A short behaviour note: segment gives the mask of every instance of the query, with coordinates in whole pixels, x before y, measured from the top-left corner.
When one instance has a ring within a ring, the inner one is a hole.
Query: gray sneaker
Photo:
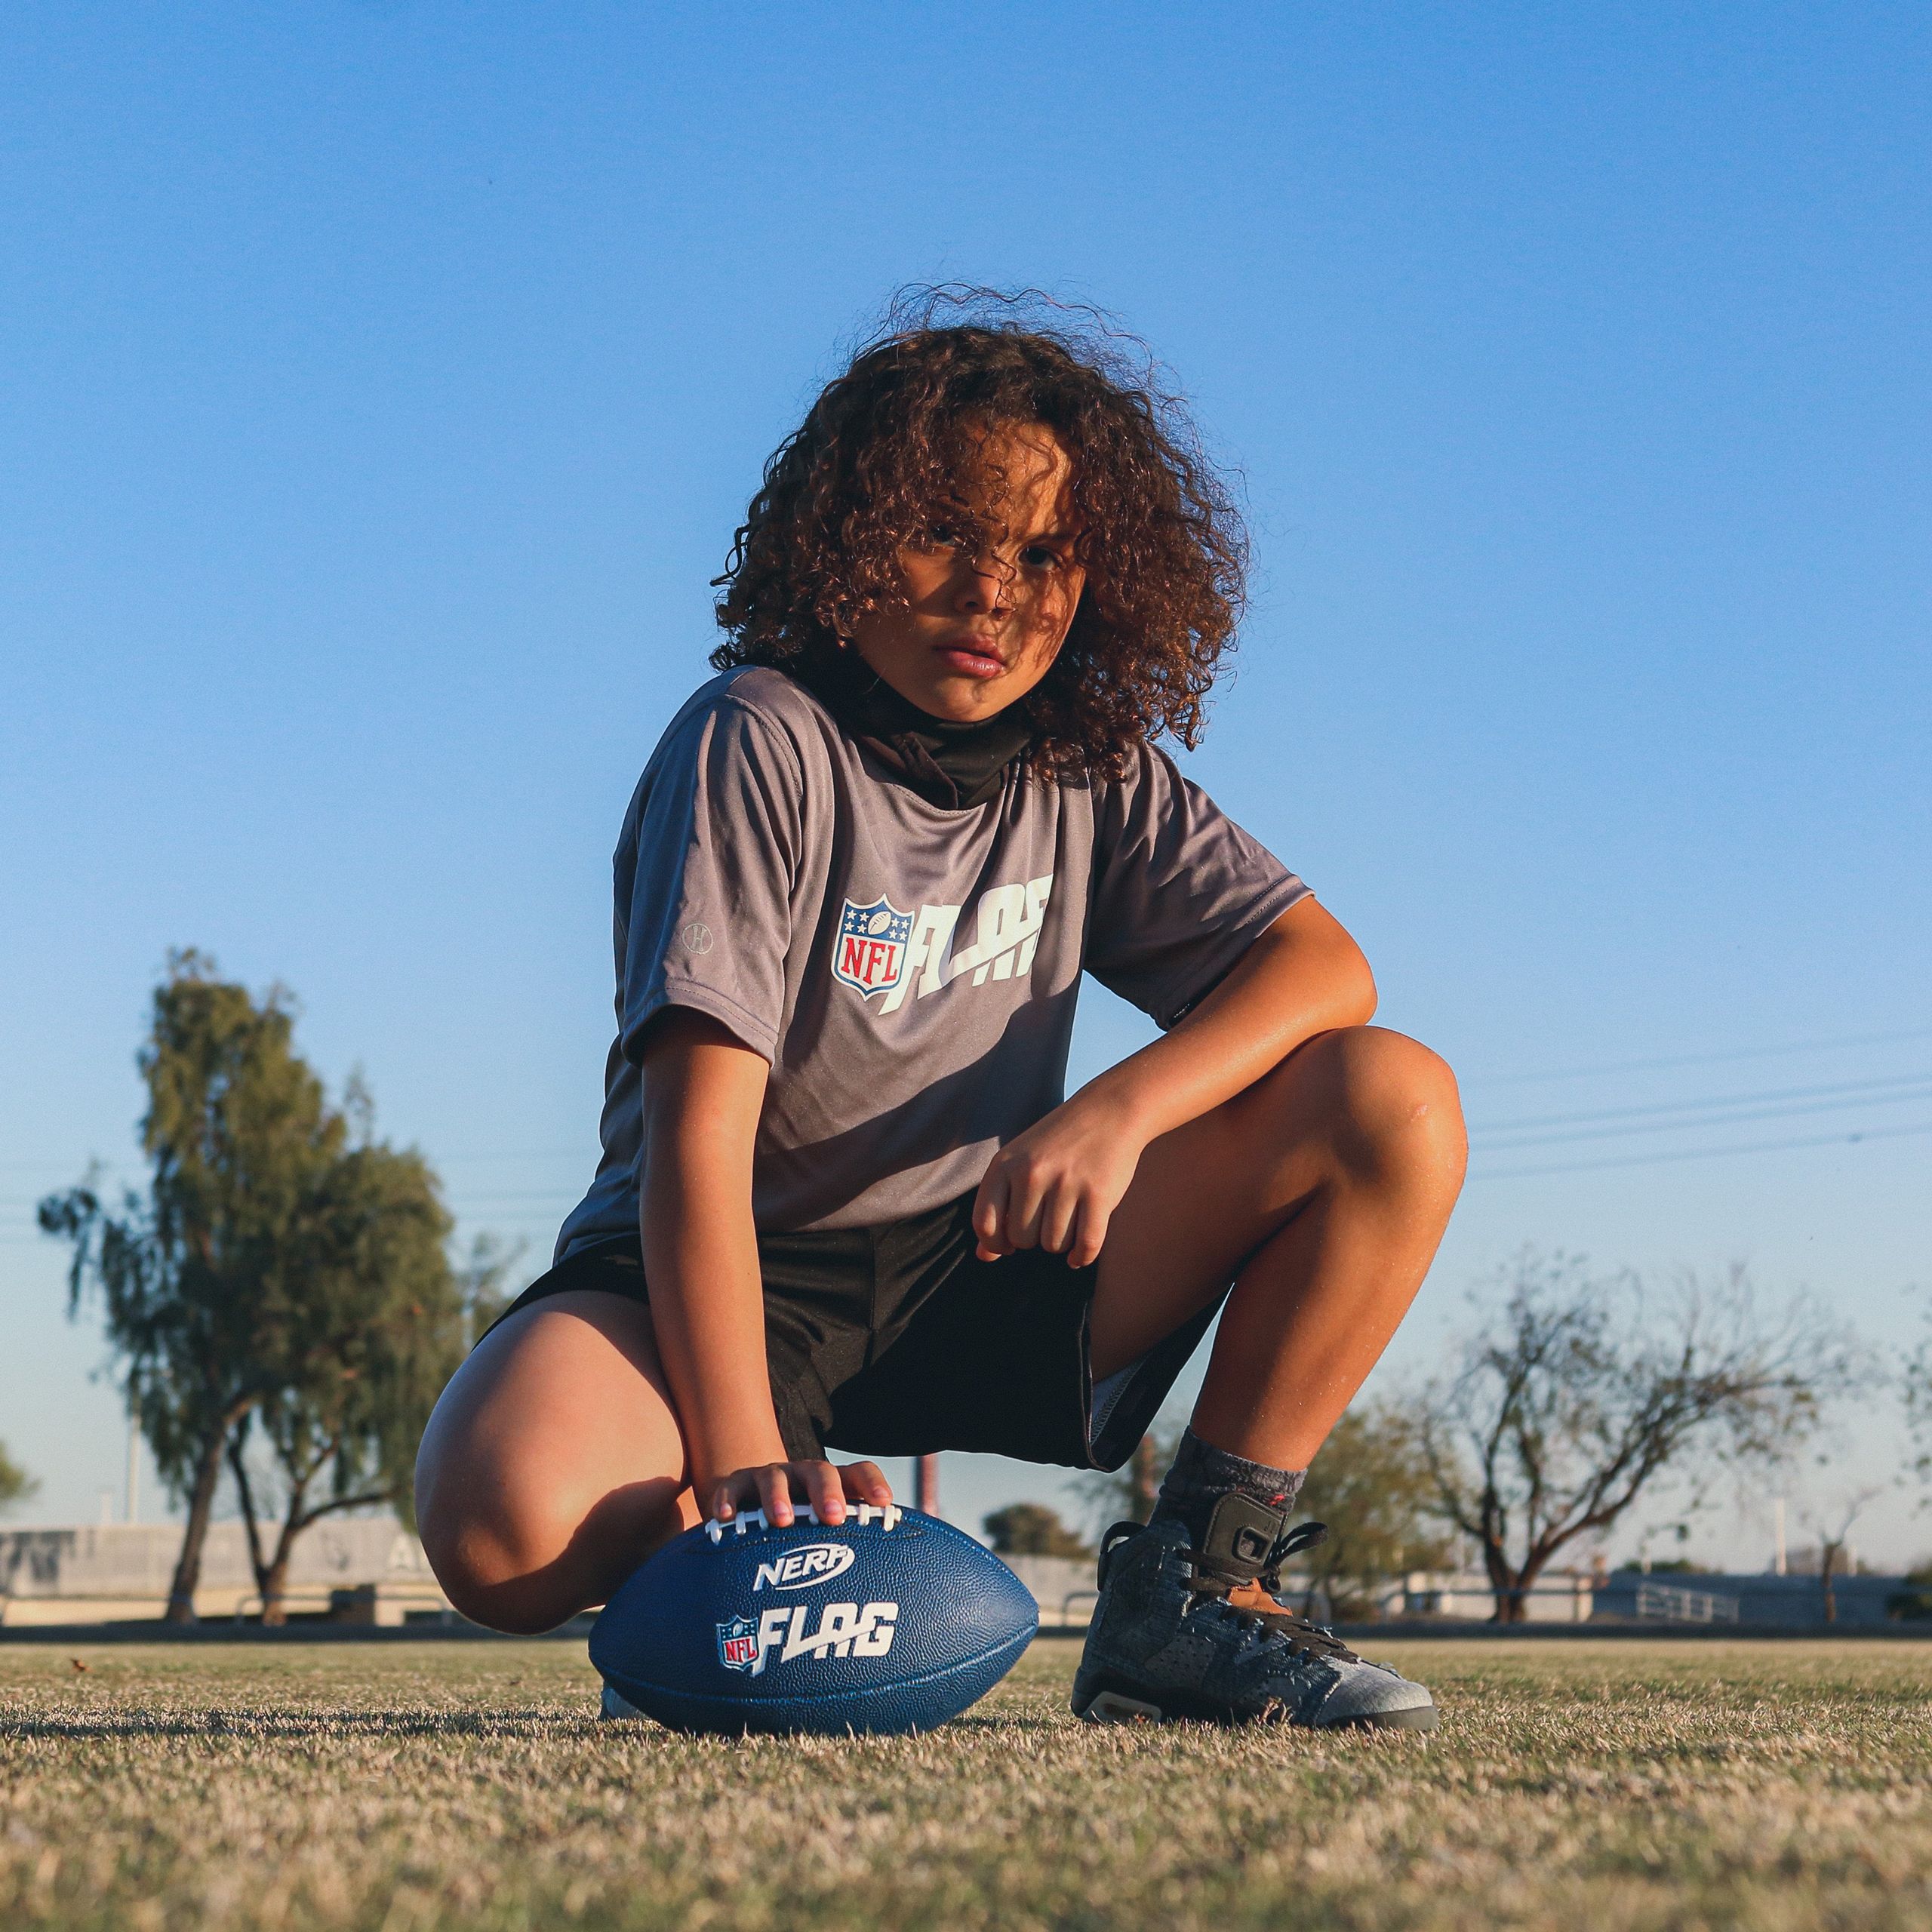
[[[1429,1691],[1388,1668],[1359,1659],[1327,1629],[1295,1617],[1275,1601],[1282,1561],[1326,1535],[1324,1526],[1306,1523],[1284,1533],[1285,1515],[1231,1493],[1216,1503],[1202,1549],[1192,1549],[1186,1526],[1176,1520],[1114,1525],[1102,1540],[1099,1596],[1072,1695],[1075,1713],[1090,1722],[1193,1718],[1227,1722],[1282,1721],[1318,1727],[1380,1727],[1433,1730],[1438,1715]]]

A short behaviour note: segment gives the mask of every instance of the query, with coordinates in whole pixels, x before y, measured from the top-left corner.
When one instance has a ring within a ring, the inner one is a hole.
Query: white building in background
[[[109,1524],[0,1531],[0,1623],[9,1626],[116,1621],[162,1615],[183,1536],[181,1525]],[[361,1621],[401,1623],[414,1616],[440,1617],[449,1609],[418,1540],[392,1516],[324,1519],[299,1537],[291,1558],[287,1601],[291,1613],[329,1613]],[[195,1604],[201,1618],[229,1618],[259,1611],[260,1606],[248,1555],[245,1526],[238,1521],[209,1525]]]

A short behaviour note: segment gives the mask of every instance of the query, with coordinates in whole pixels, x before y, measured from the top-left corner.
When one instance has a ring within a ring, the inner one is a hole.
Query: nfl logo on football
[[[740,1614],[715,1626],[720,1660],[727,1669],[740,1672],[751,1672],[758,1660],[759,1647],[757,1624],[751,1619]]]
[[[866,905],[860,906],[848,899],[844,901],[833,962],[834,978],[856,989],[864,997],[889,991],[898,984],[905,971],[913,920],[912,913],[900,912],[884,897]]]

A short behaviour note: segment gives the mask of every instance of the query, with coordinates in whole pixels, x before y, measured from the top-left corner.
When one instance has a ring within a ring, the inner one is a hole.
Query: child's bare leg
[[[617,1294],[579,1289],[555,1294],[508,1318],[469,1356],[439,1398],[418,1457],[415,1483],[419,1528],[433,1570],[456,1608],[474,1620],[502,1630],[532,1632],[554,1627],[580,1611],[601,1603],[649,1552],[698,1520],[685,1480],[684,1446],[654,1346],[648,1308]]]
[[[1253,1462],[1291,1471],[1306,1467],[1394,1334],[1432,1259],[1463,1180],[1466,1145],[1454,1078],[1441,1060],[1413,1040],[1380,1028],[1352,1027],[1318,1035],[1241,1094],[1149,1145],[1110,1226],[1100,1264],[1092,1326],[1096,1376],[1124,1367],[1233,1282],[1192,1424],[1201,1440]]]
[[[1294,1621],[1276,1598],[1281,1564],[1295,1546],[1287,1526],[1304,1470],[1404,1315],[1437,1246],[1463,1176],[1464,1137],[1453,1076],[1437,1057],[1400,1034],[1361,1026],[1318,1035],[1247,1091],[1146,1148],[1103,1246],[1093,1319],[1094,1367],[1101,1375],[1125,1365],[1233,1282],[1195,1411],[1149,1525],[1111,1538],[1102,1555],[1101,1589],[1074,1684],[1074,1709],[1088,1719],[1210,1716],[1246,1721],[1277,1718],[1323,1729],[1361,1725],[1432,1730],[1438,1715],[1426,1687],[1349,1653],[1333,1635]]]

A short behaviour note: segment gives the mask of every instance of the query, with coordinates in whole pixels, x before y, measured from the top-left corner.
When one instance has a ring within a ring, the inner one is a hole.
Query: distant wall
[[[41,1605],[72,1604],[83,1617],[89,1604],[114,1604],[118,1614],[139,1614],[136,1607],[165,1599],[184,1534],[180,1525],[109,1525],[0,1531],[0,1618],[11,1612],[15,1620]],[[291,1595],[325,1601],[329,1591],[365,1584],[389,1584],[439,1596],[420,1542],[392,1516],[365,1519],[325,1519],[303,1533],[296,1543],[288,1576]],[[242,1523],[224,1521],[208,1526],[196,1607],[205,1614],[226,1614],[254,1596],[255,1584]]]
[[[1817,1576],[1745,1574],[1716,1574],[1672,1573],[1650,1576],[1618,1571],[1598,1591],[1598,1614],[1647,1623],[1660,1620],[1654,1615],[1638,1618],[1638,1592],[1655,1597],[1706,1595],[1736,1606],[1736,1623],[1741,1627],[1825,1628],[1823,1586]],[[1833,1580],[1838,1626],[1869,1628],[1890,1623],[1890,1600],[1914,1589],[1901,1577],[1858,1574]]]
[[[1096,1566],[1094,1560],[1038,1556],[1004,1555],[1001,1558],[1017,1575],[1039,1603],[1041,1625],[1049,1628],[1086,1624],[1090,1620],[1094,1599]]]

